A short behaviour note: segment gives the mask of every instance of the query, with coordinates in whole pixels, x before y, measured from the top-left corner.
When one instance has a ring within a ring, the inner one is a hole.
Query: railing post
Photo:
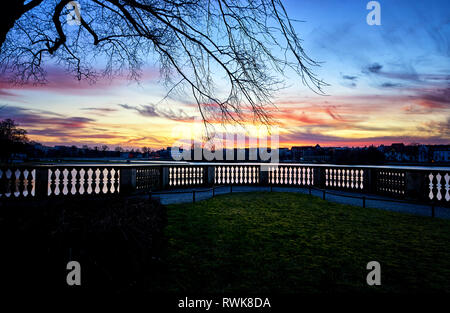
[[[193,190],[193,203],[197,202],[196,201],[196,192],[197,191]]]
[[[169,167],[167,166],[163,166],[161,170],[161,186],[162,190],[166,190],[169,185]]]
[[[120,193],[125,194],[129,194],[135,191],[136,189],[136,168],[122,167],[120,170]]]
[[[323,190],[323,200],[327,199],[326,198],[326,192],[324,188]]]
[[[35,194],[36,198],[44,198],[48,196],[49,179],[48,175],[49,169],[45,167],[39,167],[35,169]]]
[[[425,191],[427,183],[427,176],[424,172],[420,171],[407,171],[405,173],[406,177],[405,182],[406,186],[405,187],[405,198],[420,200],[418,199],[427,199],[428,193]]]
[[[366,206],[366,197],[364,196],[362,197],[363,203],[362,201],[363,205],[363,208],[367,207]]]
[[[314,167],[314,185],[320,188],[323,188],[325,185],[325,172],[324,168],[320,167]]]
[[[369,168],[366,172],[367,172],[367,182],[365,182],[367,185],[367,189],[369,193],[371,193],[376,194],[377,190],[377,169],[373,168]]]
[[[259,181],[260,185],[265,186],[269,185],[269,165],[260,165],[259,168]]]
[[[213,165],[210,166],[207,166],[205,171],[206,173],[206,184],[210,186],[215,184],[215,166]]]

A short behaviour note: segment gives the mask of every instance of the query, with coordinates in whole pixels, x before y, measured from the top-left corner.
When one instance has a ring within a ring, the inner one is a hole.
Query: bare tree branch
[[[320,64],[307,55],[281,0],[80,0],[82,7],[79,27],[67,25],[66,16],[68,12],[66,6],[71,0],[35,0],[27,2],[15,1],[17,9],[14,14],[14,26],[2,25],[0,32],[5,34],[0,53],[0,68],[3,74],[18,83],[32,82],[45,83],[45,63],[54,62],[63,65],[79,79],[95,80],[103,76],[110,76],[126,71],[132,79],[139,79],[143,64],[157,56],[161,74],[168,88],[167,99],[174,90],[188,87],[205,123],[223,122],[244,123],[252,115],[254,120],[270,125],[271,119],[268,113],[274,93],[282,88],[287,68],[300,75],[303,84],[321,95],[326,84],[314,75],[312,69]],[[96,66],[100,60],[106,65],[102,68]]]

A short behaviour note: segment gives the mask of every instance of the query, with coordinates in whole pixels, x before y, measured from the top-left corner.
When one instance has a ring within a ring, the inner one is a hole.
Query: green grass
[[[168,270],[164,289],[174,292],[205,293],[239,292],[260,293],[395,292],[448,292],[450,288],[450,221],[332,203],[314,197],[290,193],[266,193],[261,192],[225,195],[192,204],[170,205],[168,209],[168,225],[165,233],[168,240],[166,259]],[[373,259],[381,263],[381,286],[371,286],[366,285],[367,263]]]

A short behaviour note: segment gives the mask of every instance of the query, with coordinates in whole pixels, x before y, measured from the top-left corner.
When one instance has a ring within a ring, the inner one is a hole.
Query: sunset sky
[[[287,147],[295,145],[354,146],[389,144],[394,142],[436,144],[450,144],[450,2],[446,0],[411,1],[395,0],[381,0],[381,26],[369,26],[366,22],[366,0],[290,0],[284,3],[291,18],[304,21],[294,24],[309,57],[324,63],[313,71],[331,86],[325,88],[325,96],[319,96],[301,84],[300,78],[290,75],[287,79],[288,88],[276,94],[273,100],[278,109],[272,112],[280,131],[280,146]],[[0,84],[0,118],[12,118],[28,131],[30,139],[49,145],[98,145],[157,148],[171,146],[177,139],[174,130],[189,126],[194,117],[200,117],[195,105],[183,100],[182,95],[156,105],[167,91],[160,82],[159,71],[152,61],[144,69],[140,84],[127,80],[125,76],[95,83],[79,82],[56,66],[48,67],[48,84],[13,86],[2,80]]]

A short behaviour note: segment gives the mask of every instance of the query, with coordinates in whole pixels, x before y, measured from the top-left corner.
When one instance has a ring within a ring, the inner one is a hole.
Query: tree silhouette
[[[195,99],[204,121],[241,122],[250,118],[269,124],[268,108],[272,105],[271,99],[274,93],[282,88],[287,68],[300,75],[302,82],[320,94],[325,83],[316,77],[311,68],[319,64],[306,54],[281,0],[80,0],[79,26],[69,25],[67,14],[72,10],[74,1],[66,0],[13,0],[11,9],[1,11],[0,44],[0,67],[6,77],[15,82],[45,82],[45,64],[59,63],[79,79],[95,80],[100,77],[116,75],[126,70],[130,79],[139,79],[142,72],[142,66],[150,59],[158,60],[161,75],[168,90],[167,97],[175,91],[189,91]]]
[[[29,140],[26,135],[26,130],[19,128],[17,124],[11,119],[7,119],[0,122],[0,157],[2,162],[8,162],[13,154],[25,151],[25,147]]]

